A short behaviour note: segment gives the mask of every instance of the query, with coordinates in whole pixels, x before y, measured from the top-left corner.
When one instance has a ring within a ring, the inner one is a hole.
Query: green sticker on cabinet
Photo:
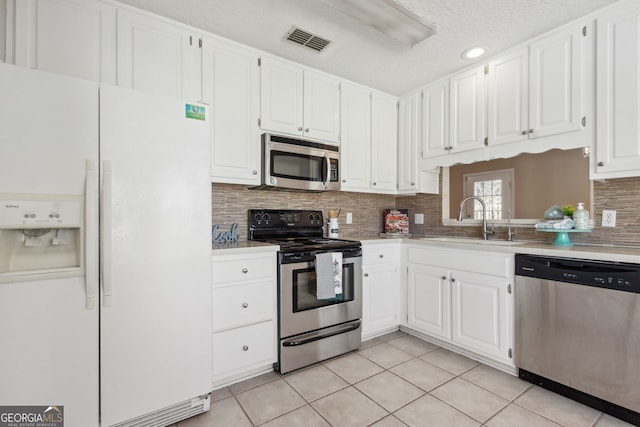
[[[206,107],[190,104],[185,104],[185,108],[186,118],[187,118],[198,120],[205,121],[205,119]]]

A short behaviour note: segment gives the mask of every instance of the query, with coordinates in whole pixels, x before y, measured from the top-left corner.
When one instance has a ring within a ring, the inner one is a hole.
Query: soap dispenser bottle
[[[579,202],[575,211],[573,217],[575,224],[575,229],[580,229],[584,230],[589,228],[589,212],[584,209],[584,204],[581,202]]]

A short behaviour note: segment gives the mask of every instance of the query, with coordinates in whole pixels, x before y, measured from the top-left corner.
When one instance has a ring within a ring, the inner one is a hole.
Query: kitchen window
[[[464,187],[463,192],[465,196],[476,196],[482,198],[486,205],[486,214],[488,220],[497,220],[506,218],[513,212],[514,200],[513,189],[514,169],[500,170],[465,174],[463,177],[463,183]],[[466,218],[478,219],[482,219],[482,205],[475,199],[473,204],[467,204]]]

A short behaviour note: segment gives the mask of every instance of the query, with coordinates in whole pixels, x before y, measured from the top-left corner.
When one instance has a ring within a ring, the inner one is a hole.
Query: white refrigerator
[[[211,314],[211,199],[208,113],[203,106],[0,63],[0,405],[38,405],[63,407],[65,427],[111,426],[116,425],[165,426],[208,409],[212,381]]]

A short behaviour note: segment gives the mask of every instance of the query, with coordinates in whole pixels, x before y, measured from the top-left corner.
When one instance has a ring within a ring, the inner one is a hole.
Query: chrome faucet
[[[486,210],[486,205],[482,198],[475,196],[470,196],[463,199],[460,204],[459,214],[457,220],[462,222],[463,218],[463,211],[464,205],[468,200],[473,199],[478,201],[482,204],[483,238],[485,240],[487,240],[489,234],[494,234],[495,230],[487,231]]]
[[[517,230],[514,229],[512,232],[511,223],[511,212],[509,209],[507,212],[507,225],[508,229],[507,231],[508,241],[513,241],[513,236],[517,234]]]

